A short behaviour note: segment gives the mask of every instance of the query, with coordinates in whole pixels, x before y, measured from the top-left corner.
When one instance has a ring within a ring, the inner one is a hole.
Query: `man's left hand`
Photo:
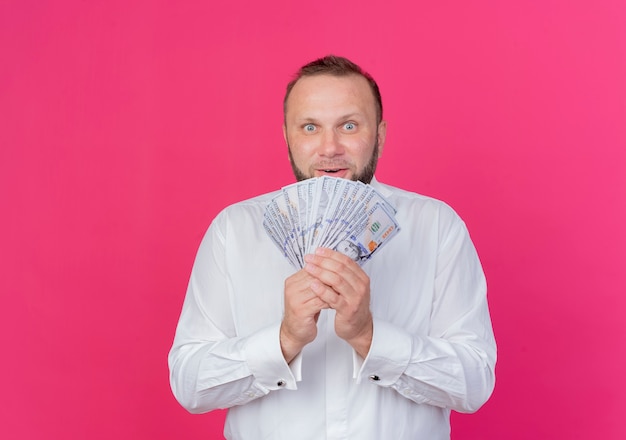
[[[348,342],[362,358],[366,357],[371,344],[373,333],[373,322],[370,307],[370,281],[369,277],[358,264],[347,256],[327,248],[318,248],[315,253],[304,256],[306,264],[304,268],[314,279],[311,283],[311,289],[318,297],[336,311],[335,324],[335,330],[337,335]]]

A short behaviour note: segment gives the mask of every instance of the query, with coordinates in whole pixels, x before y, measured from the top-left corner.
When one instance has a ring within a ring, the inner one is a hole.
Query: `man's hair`
[[[330,75],[340,77],[354,75],[358,75],[364,77],[368,81],[375,100],[376,110],[377,124],[381,122],[383,113],[382,100],[378,85],[371,75],[365,71],[360,67],[346,58],[332,55],[328,55],[309,63],[300,68],[293,79],[287,84],[286,92],[283,103],[283,110],[286,115],[287,100],[294,86],[301,78],[318,75]]]

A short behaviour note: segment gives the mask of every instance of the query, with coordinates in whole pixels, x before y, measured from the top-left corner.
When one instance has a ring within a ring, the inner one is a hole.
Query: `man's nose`
[[[332,130],[326,130],[321,137],[321,143],[319,153],[321,156],[332,157],[343,153],[343,147],[341,141],[340,135],[336,131]]]

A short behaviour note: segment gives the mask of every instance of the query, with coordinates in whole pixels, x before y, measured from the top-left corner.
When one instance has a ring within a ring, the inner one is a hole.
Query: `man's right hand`
[[[330,307],[310,289],[311,282],[315,279],[304,270],[300,270],[285,280],[284,301],[284,315],[280,330],[280,343],[285,360],[289,363],[294,359],[304,346],[315,339],[317,332],[317,322],[321,310]]]

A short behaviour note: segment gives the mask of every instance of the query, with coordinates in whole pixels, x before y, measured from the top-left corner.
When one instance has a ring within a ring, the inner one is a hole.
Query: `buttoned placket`
[[[326,409],[327,431],[327,439],[331,440],[348,439],[348,423],[347,425],[348,410],[347,406],[348,389],[352,375],[352,367],[351,362],[346,362],[346,342],[339,338],[335,333],[334,323],[335,319],[335,310],[329,309],[325,315],[325,319],[324,328],[326,340]]]

